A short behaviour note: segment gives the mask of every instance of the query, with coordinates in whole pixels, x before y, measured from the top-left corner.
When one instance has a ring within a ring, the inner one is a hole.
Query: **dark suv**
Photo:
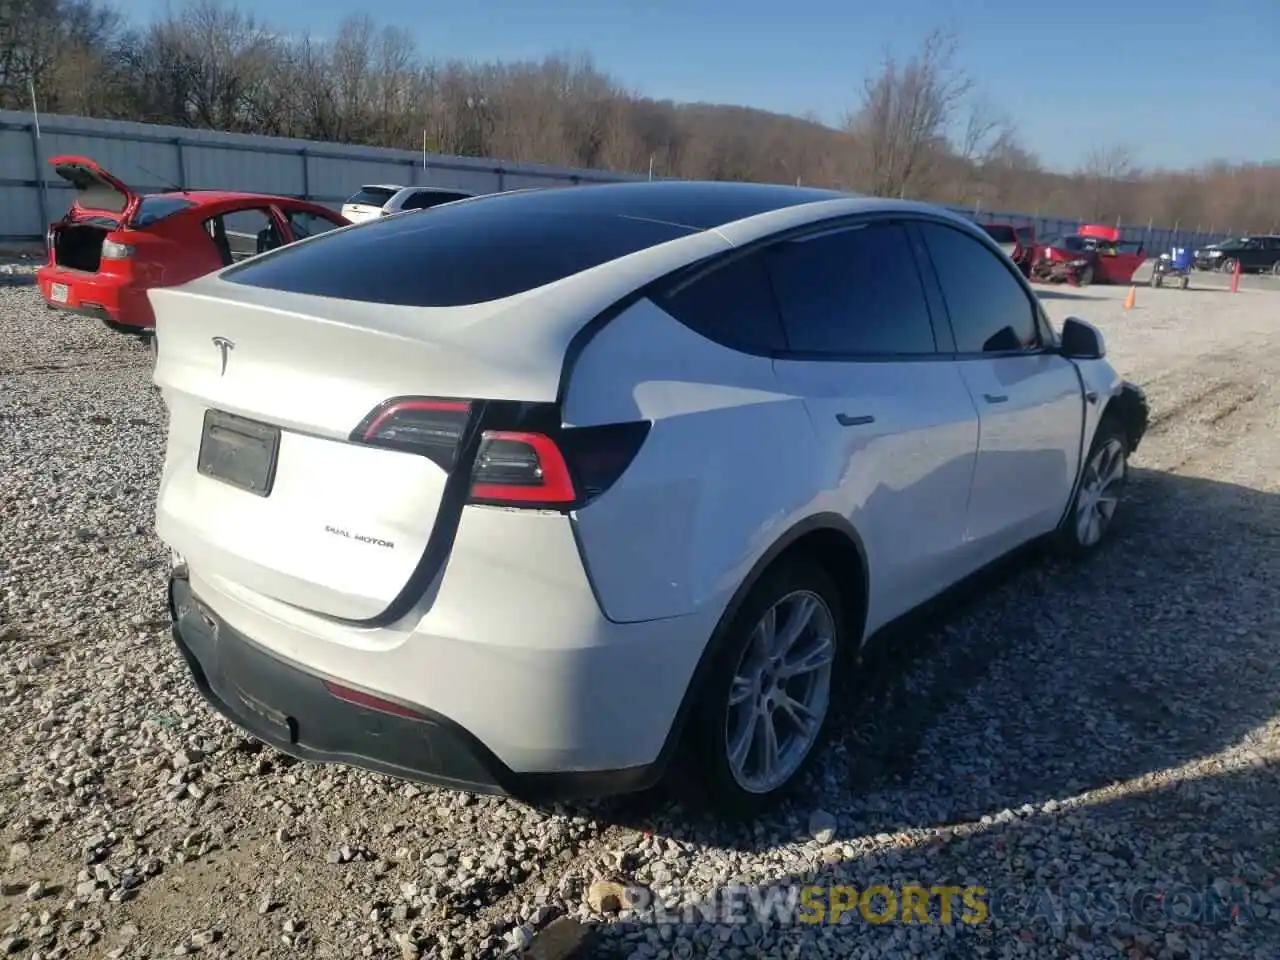
[[[1214,270],[1227,273],[1233,273],[1238,262],[1242,273],[1270,272],[1280,277],[1280,236],[1265,235],[1236,238],[1197,251],[1196,264],[1200,269]]]

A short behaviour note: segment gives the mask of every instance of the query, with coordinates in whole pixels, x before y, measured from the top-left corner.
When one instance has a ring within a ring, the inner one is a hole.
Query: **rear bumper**
[[[220,714],[274,749],[306,761],[346,764],[429,785],[477,793],[509,795],[535,801],[597,798],[647,789],[660,779],[664,763],[614,770],[521,773],[513,771],[476,736],[447,717],[420,706],[389,701],[381,694],[358,693],[382,702],[381,707],[351,702],[350,694],[335,695],[328,684],[338,684],[350,691],[349,681],[327,677],[273,654],[234,628],[196,597],[188,579],[180,575],[170,579],[169,600],[173,637],[203,698]]]
[[[154,316],[144,289],[138,287],[131,278],[105,273],[92,274],[53,266],[46,266],[37,271],[37,283],[47,304],[55,308],[102,320],[112,326],[140,330],[154,328]],[[67,289],[67,299],[62,301],[55,300],[52,295],[53,284],[63,284]]]

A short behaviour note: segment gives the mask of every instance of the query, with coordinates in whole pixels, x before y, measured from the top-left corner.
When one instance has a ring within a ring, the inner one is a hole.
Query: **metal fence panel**
[[[335,208],[364,184],[379,183],[432,186],[481,193],[535,187],[646,179],[638,175],[505,162],[495,160],[424,155],[414,151],[343,145],[77,117],[42,116],[38,141],[30,114],[0,110],[0,241],[42,239],[48,223],[64,215],[74,192],[47,167],[47,158],[60,153],[87,155],[143,193],[172,187],[240,190],[285,195],[315,200]],[[1231,235],[1152,226],[1122,225],[1122,239],[1142,242],[1153,256],[1176,244],[1199,246]],[[951,207],[953,211],[981,223],[1003,222],[1018,226],[1033,225],[1039,238],[1077,230],[1078,221],[1020,213],[1007,213]]]

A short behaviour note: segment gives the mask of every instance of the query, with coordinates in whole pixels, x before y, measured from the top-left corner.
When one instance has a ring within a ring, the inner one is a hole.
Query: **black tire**
[[[1162,276],[1157,272],[1152,275],[1150,282],[1150,286],[1154,288],[1158,288],[1162,286]]]
[[[1280,261],[1278,261],[1272,266],[1271,271],[1274,276],[1280,277]]]
[[[1094,270],[1092,265],[1086,265],[1080,269],[1076,276],[1076,285],[1080,287],[1087,287],[1093,282],[1094,276]]]
[[[1061,553],[1071,558],[1082,558],[1093,553],[1108,539],[1123,504],[1123,494],[1128,476],[1129,443],[1120,417],[1111,412],[1105,415],[1097,429],[1081,472],[1081,477],[1070,507],[1055,535],[1055,544]],[[1116,499],[1115,507],[1102,524],[1096,539],[1092,539],[1082,530],[1081,513],[1084,501],[1090,496],[1090,482],[1097,462],[1103,450],[1109,448],[1120,457],[1121,475],[1110,489]]]
[[[1230,274],[1234,273],[1236,266],[1236,260],[1229,258],[1224,258],[1219,265],[1219,272],[1226,274]]]
[[[1188,290],[1190,283],[1190,279],[1189,275],[1184,275],[1181,280],[1180,285],[1180,290]]]
[[[823,566],[804,556],[783,560],[760,579],[733,619],[684,731],[681,755],[670,786],[689,806],[728,820],[753,819],[779,803],[804,778],[825,742],[844,677],[845,651],[851,647],[845,635],[847,621],[839,590]],[[769,610],[789,596],[802,591],[816,596],[824,603],[834,625],[835,649],[826,706],[806,753],[783,783],[765,792],[746,790],[734,773],[729,757],[730,690],[741,662],[750,645],[757,625]]]

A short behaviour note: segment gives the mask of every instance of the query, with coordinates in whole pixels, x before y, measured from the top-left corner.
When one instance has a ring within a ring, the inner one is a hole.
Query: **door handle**
[[[987,403],[993,404],[1006,402],[1008,400],[1008,396],[1003,394],[999,395],[985,393],[984,398]]]
[[[837,421],[843,426],[855,426],[873,423],[875,420],[874,416],[867,415],[861,416],[853,416],[843,413],[838,413],[836,416]]]

